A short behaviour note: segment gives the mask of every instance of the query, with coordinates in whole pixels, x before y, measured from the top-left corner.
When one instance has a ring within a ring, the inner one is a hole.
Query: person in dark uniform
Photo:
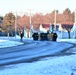
[[[33,33],[32,38],[33,36],[33,40],[38,40],[39,36],[38,33]]]
[[[22,41],[24,34],[23,36],[23,32],[20,33],[21,41]]]
[[[57,37],[57,33],[53,33],[52,40],[52,41],[56,41],[58,36]]]

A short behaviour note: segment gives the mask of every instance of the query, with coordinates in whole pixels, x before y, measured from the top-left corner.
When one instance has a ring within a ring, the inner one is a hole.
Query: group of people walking
[[[37,34],[39,33],[33,33],[32,38],[33,36],[33,40],[39,40],[43,41],[47,40],[47,41],[51,40],[52,41],[56,41],[58,36],[57,33],[43,33]],[[23,39],[24,33],[22,32],[20,32],[20,39],[21,37],[20,41],[24,40]]]
[[[57,33],[43,33],[37,34],[39,33],[33,33],[32,38],[33,36],[33,40],[37,40],[46,41],[44,40],[51,41],[49,40],[53,41],[56,41],[58,36]]]

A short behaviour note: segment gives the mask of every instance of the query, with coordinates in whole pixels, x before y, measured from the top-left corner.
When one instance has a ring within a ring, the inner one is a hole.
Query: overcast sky
[[[12,11],[13,13],[17,13],[16,12],[20,14],[27,13],[29,13],[29,9],[31,9],[31,12],[34,13],[39,12],[44,13],[48,13],[56,9],[60,11],[58,12],[61,12],[67,8],[68,8],[72,11],[74,11],[76,8],[76,0],[0,0],[0,15],[5,15],[7,13]]]

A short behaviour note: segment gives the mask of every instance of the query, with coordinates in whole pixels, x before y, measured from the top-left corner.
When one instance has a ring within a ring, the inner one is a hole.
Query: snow
[[[63,41],[64,43],[64,41],[76,44],[76,39],[58,39],[58,41]]]
[[[16,42],[8,40],[0,40],[0,48],[10,47],[19,45],[24,44],[20,42]]]
[[[30,63],[23,63],[19,64],[9,65],[2,67],[0,65],[0,75],[71,75],[72,71],[74,74],[75,75],[76,75],[76,59],[75,61],[76,57],[76,54],[72,55],[64,56],[62,56],[48,57],[44,59],[42,59],[38,61]],[[9,47],[13,46],[22,45],[23,43],[19,41],[14,41],[12,37],[11,40],[5,39],[0,38],[0,49],[3,48]],[[57,41],[63,44],[63,42],[67,41],[68,42],[76,44],[76,39],[58,39]],[[67,44],[64,46],[60,47],[60,50],[67,47],[67,46],[71,47]],[[56,42],[53,42],[55,43],[51,43],[54,44],[51,49],[53,49],[57,46],[59,45],[56,45]],[[76,48],[74,48],[69,51],[73,52],[73,50],[75,54],[76,51],[75,50]],[[40,43],[42,42],[39,43],[43,44],[48,42],[47,41],[45,42]],[[46,51],[46,47],[42,47],[45,49]],[[32,47],[34,46],[33,44]],[[31,47],[30,45],[29,47]]]

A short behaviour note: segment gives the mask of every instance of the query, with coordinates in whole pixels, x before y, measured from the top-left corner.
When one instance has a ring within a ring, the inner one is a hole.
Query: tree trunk
[[[68,37],[70,40],[70,31],[68,31]]]

